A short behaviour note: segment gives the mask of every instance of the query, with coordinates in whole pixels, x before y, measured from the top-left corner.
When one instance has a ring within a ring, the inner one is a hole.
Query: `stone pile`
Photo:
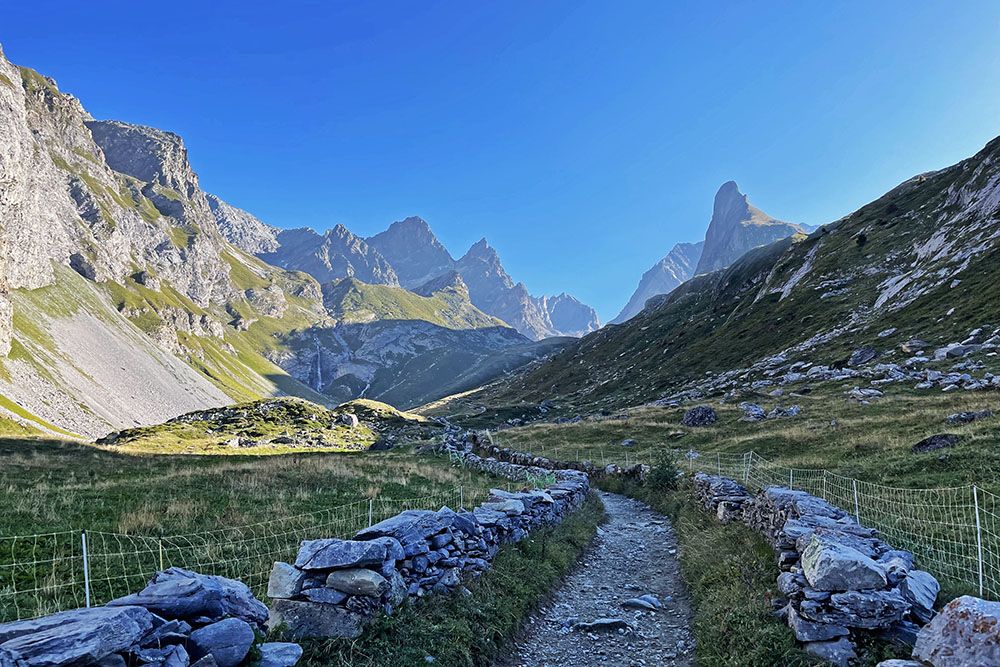
[[[694,479],[695,496],[706,509],[716,515],[721,522],[725,523],[742,518],[744,506],[753,500],[753,495],[744,487],[731,479],[699,472],[695,474]]]
[[[912,646],[922,625],[931,620],[940,586],[932,575],[914,567],[915,558],[912,553],[894,548],[879,537],[874,529],[861,525],[848,513],[822,499],[802,491],[770,486],[751,500],[745,497],[745,489],[732,480],[700,474],[694,478],[699,500],[710,509],[721,507],[730,494],[739,499],[744,522],[765,536],[775,549],[780,573],[776,584],[782,595],[780,613],[807,651],[833,664],[845,666],[857,657],[856,644],[867,635],[874,633],[893,642]],[[731,520],[735,514],[728,508],[726,517]]]
[[[583,503],[590,488],[587,474],[574,470],[552,470],[483,458],[463,448],[451,450],[466,466],[519,482],[531,478],[555,478],[543,488],[514,492],[493,489],[487,501],[472,509],[408,510],[358,532],[352,540],[326,539],[303,542],[294,564],[274,563],[267,594],[272,599],[269,626],[283,626],[293,638],[358,637],[369,620],[380,612],[390,614],[404,602],[434,593],[447,593],[460,588],[464,580],[486,572],[502,544],[521,540],[538,527],[558,523]]]
[[[0,625],[0,667],[25,667],[35,665],[60,665],[118,667],[146,665],[164,667],[237,667],[248,664],[251,651],[256,643],[256,633],[264,631],[268,614],[266,606],[255,598],[248,587],[239,582],[221,577],[199,574],[179,568],[171,568],[156,574],[142,591],[113,601],[106,606],[62,612],[45,617]],[[265,643],[257,646],[260,667],[293,667],[302,655],[302,648],[292,643]]]

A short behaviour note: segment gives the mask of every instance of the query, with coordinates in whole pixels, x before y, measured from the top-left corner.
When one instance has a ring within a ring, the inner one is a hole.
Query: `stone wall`
[[[483,441],[479,436],[472,435],[466,440],[473,451],[499,461],[512,463],[516,465],[551,471],[556,470],[574,470],[583,472],[593,479],[600,479],[606,477],[623,477],[639,481],[645,480],[650,467],[641,463],[626,467],[615,464],[610,464],[603,466],[597,465],[590,461],[555,460],[525,452],[496,446]]]
[[[166,667],[239,667],[248,663],[258,633],[264,633],[268,610],[263,603],[255,599],[249,588],[240,582],[216,576],[203,575],[178,568],[170,568],[155,575],[147,587],[138,593],[115,600],[102,607],[72,610],[36,619],[0,624],[0,667],[21,667],[62,665],[112,667],[143,665]],[[302,648],[293,643],[265,643],[257,645],[260,659],[259,667],[293,667],[302,655]]]
[[[275,563],[269,583],[267,596],[271,598],[270,627],[283,626],[292,638],[358,637],[366,623],[381,611],[388,614],[407,600],[417,599],[432,593],[447,593],[463,587],[463,582],[487,571],[501,545],[521,540],[538,527],[557,524],[584,502],[590,487],[587,473],[568,469],[558,470],[482,457],[474,453],[466,437],[448,437],[442,448],[468,468],[516,481],[554,479],[542,488],[515,492],[493,489],[487,501],[472,509],[409,510],[358,532],[352,540],[328,539],[304,541],[294,563]]]
[[[880,538],[874,529],[861,525],[849,513],[807,492],[772,486],[754,496],[734,480],[698,472],[693,479],[698,500],[723,519],[740,519],[767,538],[775,550],[780,571],[776,584],[783,597],[777,601],[778,612],[807,651],[834,664],[845,666],[857,657],[856,647],[866,636],[876,635],[905,646],[913,646],[921,626],[932,618],[939,585],[933,575],[915,568],[914,554],[896,549]]]

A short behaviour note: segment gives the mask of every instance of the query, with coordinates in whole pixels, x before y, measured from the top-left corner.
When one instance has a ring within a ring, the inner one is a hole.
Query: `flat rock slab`
[[[619,495],[601,493],[608,517],[590,549],[553,597],[551,602],[531,617],[513,655],[497,663],[506,667],[554,667],[569,665],[576,667],[660,665],[688,667],[694,665],[694,641],[690,626],[692,614],[676,556],[676,540],[669,521],[642,503]],[[656,611],[623,608],[623,601],[653,595],[663,606]],[[626,622],[596,631],[587,631],[587,624],[610,620]]]

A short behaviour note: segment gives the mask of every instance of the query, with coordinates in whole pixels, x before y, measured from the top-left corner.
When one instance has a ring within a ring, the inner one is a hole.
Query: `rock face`
[[[752,249],[763,246],[804,231],[803,227],[774,219],[750,204],[746,195],[740,192],[736,183],[731,180],[721,186],[715,197],[712,216],[706,235],[703,249],[694,274],[708,273],[725,268]]]
[[[280,245],[277,238],[279,230],[264,223],[250,213],[230,205],[213,194],[206,194],[207,200],[216,221],[217,226],[221,234],[232,244],[248,253],[256,255],[275,252]]]
[[[646,301],[655,296],[668,294],[695,275],[695,270],[703,252],[704,241],[696,243],[679,243],[662,259],[643,274],[635,291],[624,308],[610,323],[617,324],[627,321],[636,315],[644,308]]]
[[[450,272],[454,266],[454,261],[450,254],[433,233],[426,221],[416,216],[392,223],[388,229],[368,239],[368,244],[386,258],[396,271],[401,285],[406,288],[413,289],[442,274]]]
[[[277,248],[270,252],[258,253],[259,257],[269,263],[286,269],[302,271],[309,274],[322,283],[348,277],[374,284],[398,285],[399,281],[396,272],[387,260],[364,240],[354,235],[344,225],[338,225],[322,234],[307,228],[280,230],[276,236]]]

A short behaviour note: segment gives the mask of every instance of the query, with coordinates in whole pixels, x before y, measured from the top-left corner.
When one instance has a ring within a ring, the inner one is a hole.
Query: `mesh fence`
[[[859,522],[880,531],[887,542],[898,548],[913,551],[921,565],[954,591],[968,592],[989,599],[1000,600],[1000,496],[974,485],[949,488],[921,489],[898,488],[850,478],[827,470],[791,468],[774,463],[755,453],[704,452],[670,449],[681,468],[691,473],[700,471],[732,478],[756,492],[768,486],[783,486],[804,491],[820,497],[854,515]],[[630,453],[623,447],[604,449],[577,447],[568,442],[540,448],[536,453],[553,459],[590,460],[597,465],[651,463],[642,453]],[[502,440],[494,433],[494,443]],[[518,445],[502,443],[515,449]]]
[[[245,583],[263,600],[270,571],[274,561],[293,561],[302,540],[333,537],[349,538],[359,530],[408,509],[437,509],[444,505],[452,507],[472,506],[481,500],[482,492],[459,488],[419,498],[405,499],[374,498],[305,514],[216,530],[172,536],[151,536],[89,531],[70,531],[24,536],[0,537],[0,622],[31,618],[68,609],[101,604],[141,589],[156,571],[175,566],[236,579]]]

